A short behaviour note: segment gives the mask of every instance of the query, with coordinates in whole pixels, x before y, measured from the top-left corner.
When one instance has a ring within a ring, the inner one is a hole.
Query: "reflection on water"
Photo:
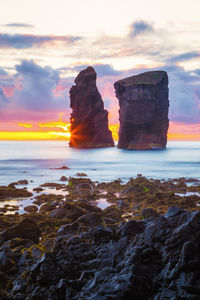
[[[195,195],[200,196],[200,193],[196,192],[188,192],[184,193],[176,193],[174,194],[182,197],[187,196],[191,196]]]
[[[106,198],[99,198],[99,199],[95,201],[95,203],[97,206],[98,207],[102,209],[102,210],[110,206],[111,204],[112,203],[108,203]]]
[[[62,195],[64,196],[69,195],[69,192],[61,189],[58,190],[54,188],[44,188],[46,189],[41,192],[41,193],[37,193],[37,195],[44,193],[42,194],[49,194]]]
[[[44,190],[38,193],[34,191],[32,190],[34,189],[29,189],[27,190],[34,194],[32,195],[34,196],[27,198],[13,198],[1,201],[0,202],[0,208],[1,208],[8,205],[11,207],[12,206],[19,206],[19,209],[14,210],[10,211],[9,209],[6,213],[7,214],[13,214],[17,211],[19,214],[26,213],[24,210],[24,208],[30,205],[34,205],[38,206],[32,202],[35,201],[35,196],[37,196],[43,194],[50,194],[61,195],[65,196],[69,194],[69,192],[67,191],[61,190],[57,190],[54,188],[45,188]],[[39,205],[38,208],[40,207]]]

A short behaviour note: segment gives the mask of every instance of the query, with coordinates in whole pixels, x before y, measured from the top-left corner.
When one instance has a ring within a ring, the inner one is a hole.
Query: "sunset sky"
[[[138,1],[130,0],[72,0],[8,0],[0,2],[0,119],[0,139],[63,139],[68,138],[70,109],[69,104],[69,90],[78,72],[90,64],[94,67],[98,75],[97,84],[109,113],[110,126],[118,123],[118,102],[115,96],[113,84],[118,79],[150,70],[166,70],[169,76],[170,106],[169,118],[170,122],[169,138],[175,140],[185,139],[190,140],[200,140],[200,16],[200,0],[170,0],[166,1],[154,0],[142,0]]]

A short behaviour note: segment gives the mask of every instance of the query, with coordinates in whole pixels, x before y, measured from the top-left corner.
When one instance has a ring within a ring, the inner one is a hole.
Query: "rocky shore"
[[[139,174],[136,178],[132,178],[126,183],[119,179],[111,182],[92,182],[84,173],[84,177],[67,177],[59,183],[47,183],[35,188],[36,195],[33,200],[32,204],[25,208],[26,213],[21,214],[17,213],[17,207],[5,206],[1,208],[0,223],[0,299],[46,299],[50,300],[75,299],[129,299],[133,300],[200,299],[200,184],[199,180],[182,178],[167,180],[160,180],[148,179]],[[1,203],[14,197],[24,197],[24,201],[33,195],[28,189],[28,183],[23,182],[27,188],[18,188],[16,182],[6,186],[0,186],[0,199]],[[55,188],[57,193],[45,194],[45,188]],[[102,209],[97,205],[103,198],[108,206]]]

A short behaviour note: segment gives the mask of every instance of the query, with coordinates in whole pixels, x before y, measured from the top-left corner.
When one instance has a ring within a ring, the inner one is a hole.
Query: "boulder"
[[[119,119],[120,123],[118,147],[121,148],[141,150],[159,148],[165,148],[167,141],[167,133],[169,121],[168,118],[168,109],[169,105],[168,94],[168,77],[166,71],[151,71],[117,81],[114,85],[116,91],[116,95],[119,101],[120,110],[119,111]]]
[[[151,208],[144,208],[142,211],[142,215],[144,218],[144,219],[148,218],[152,218],[160,216],[158,215],[160,214]]]
[[[110,147],[114,146],[114,144],[111,132],[108,128],[108,112],[104,109],[104,105],[100,94],[97,88],[96,83],[96,78],[97,76],[95,71],[92,67],[88,67],[79,73],[75,80],[75,84],[70,90],[70,106],[72,109],[71,120],[71,137],[69,145],[72,147],[81,148],[89,148]]]
[[[31,205],[26,207],[25,206],[24,211],[25,211],[29,213],[34,213],[38,211],[38,207],[34,205]]]
[[[85,226],[94,227],[99,225],[103,225],[104,221],[104,219],[102,215],[101,214],[92,212],[93,213],[88,213],[80,217],[76,220],[76,223],[81,223],[85,225]]]
[[[69,179],[65,176],[62,176],[60,179],[60,181],[67,181]]]
[[[8,229],[1,232],[0,237],[0,245],[1,245],[5,242],[14,238],[30,239],[31,240],[36,243],[38,243],[40,234],[41,234],[40,230],[36,223],[31,219],[25,218],[27,219],[22,220],[19,224],[15,225]]]
[[[87,211],[85,209],[81,208],[77,205],[71,202],[65,202],[62,207],[55,210],[51,213],[51,217],[57,218],[59,219],[70,218],[73,222],[81,216],[87,213]]]

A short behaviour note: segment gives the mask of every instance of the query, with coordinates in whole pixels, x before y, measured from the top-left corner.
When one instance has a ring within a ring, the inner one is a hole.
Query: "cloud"
[[[64,85],[62,88],[62,92],[58,93],[54,93],[57,87],[61,86],[60,81],[60,74],[58,70],[55,70],[50,67],[42,67],[37,64],[33,61],[23,60],[20,64],[16,65],[16,73],[14,77],[16,85],[14,92],[11,98],[6,98],[4,92],[3,95],[7,100],[7,104],[4,108],[4,113],[2,116],[2,120],[19,121],[23,123],[29,121],[38,121],[53,120],[57,119],[60,113],[67,111],[67,105],[66,96],[64,93]],[[18,87],[19,83],[16,79],[20,80],[20,88]]]
[[[107,76],[116,76],[122,73],[120,70],[115,70],[112,65],[108,64],[93,64],[92,66],[95,70],[99,78]],[[85,65],[80,65],[76,66],[70,70],[74,70],[79,72],[84,69],[88,67],[91,64],[83,64]]]
[[[23,34],[10,34],[0,33],[0,48],[6,48],[25,49],[34,47],[43,46],[56,45],[57,42],[63,42],[61,43],[71,44],[81,39],[81,37],[75,36],[65,36],[43,35]]]
[[[109,112],[109,117],[112,124],[118,122],[118,113],[119,105],[115,95],[113,84],[117,80],[131,76],[136,75],[143,72],[162,69],[168,72],[169,80],[169,96],[170,102],[169,117],[171,121],[178,122],[183,122],[189,124],[196,123],[200,123],[200,87],[199,83],[200,79],[200,70],[198,69],[191,71],[187,71],[182,67],[175,64],[171,64],[159,66],[159,68],[155,68],[139,67],[126,70],[115,70],[111,65],[107,64],[95,64],[91,66],[93,66],[97,72],[98,75],[97,80],[97,85],[104,101],[104,105]],[[70,69],[79,72],[89,65],[80,65]]]
[[[7,73],[4,69],[0,67],[0,76],[1,76],[4,75],[2,76],[7,75]]]
[[[20,27],[29,28],[33,28],[36,26],[26,23],[10,23],[3,25],[6,27]]]
[[[30,110],[41,111],[50,110],[54,108],[57,110],[60,106],[59,98],[56,98],[53,93],[54,88],[55,88],[59,81],[59,72],[49,67],[42,67],[31,61],[24,60],[20,65],[16,65],[16,69],[18,76],[22,77],[22,89],[16,92],[15,96],[15,100],[17,103],[19,105]]]
[[[174,56],[172,56],[169,60],[169,62],[173,62],[171,63],[185,61],[191,60],[191,59],[200,57],[200,52],[196,51],[189,51],[191,52],[187,52]]]
[[[130,28],[130,36],[133,37],[137,36],[144,33],[149,33],[154,32],[154,29],[152,25],[146,22],[141,20],[142,21],[137,21],[132,24]]]
[[[0,101],[1,105],[3,102],[7,102],[7,98],[6,98],[2,89],[1,87],[0,90]]]
[[[169,84],[170,106],[170,111],[169,116],[171,121],[177,122],[181,122],[191,124],[200,122],[200,90],[199,83],[196,82],[200,79],[200,77],[192,75],[192,72],[186,71],[182,68],[178,68],[170,72],[169,73]],[[163,68],[167,71],[168,67],[167,66]]]
[[[75,78],[80,70],[84,69],[88,65],[83,65],[61,68],[62,70],[58,69],[54,69],[50,67],[42,67],[33,61],[24,60],[20,64],[16,65],[16,75],[0,75],[0,107],[2,112],[1,117],[1,123],[5,120],[16,121],[22,123],[26,123],[30,121],[37,121],[41,122],[57,120],[61,112],[65,113],[63,120],[68,120],[70,111],[69,90],[73,83]],[[187,71],[182,67],[173,64],[163,65],[158,68],[134,68],[126,70],[117,70],[108,64],[95,64],[93,66],[98,74],[97,81],[97,85],[104,101],[105,106],[109,113],[110,124],[118,123],[118,112],[119,106],[113,85],[115,81],[147,71],[161,69],[167,71],[169,76],[169,97],[170,101],[169,120],[175,122],[180,122],[189,124],[200,123],[200,73],[198,69]],[[69,70],[78,72],[72,77],[63,77],[64,72],[61,79],[60,75],[63,70],[66,70],[66,75]],[[8,81],[6,86],[6,82],[2,81],[5,76]]]
[[[199,74],[194,75],[194,71],[187,71],[182,67],[178,66],[174,64],[168,65],[163,65],[158,68],[138,68],[130,69],[125,71],[121,70],[121,74],[107,78],[105,77],[100,78],[97,80],[98,86],[105,103],[105,106],[109,111],[111,123],[116,123],[118,120],[118,114],[117,112],[119,108],[117,99],[115,98],[113,83],[119,79],[125,78],[131,76],[136,75],[143,72],[162,69],[168,72],[169,80],[169,101],[170,99],[169,117],[170,121],[176,122],[180,122],[189,124],[200,123],[200,84],[199,86],[200,78]]]

